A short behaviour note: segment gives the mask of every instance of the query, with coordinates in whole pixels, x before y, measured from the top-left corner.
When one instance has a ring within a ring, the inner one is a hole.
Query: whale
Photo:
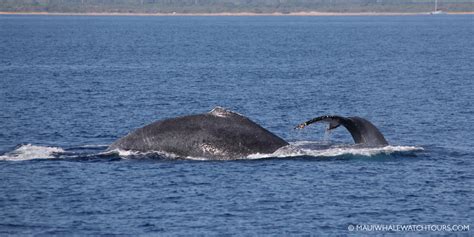
[[[155,151],[174,155],[183,158],[194,157],[214,160],[239,159],[244,158],[252,154],[270,154],[282,147],[289,145],[289,143],[242,115],[233,111],[221,107],[217,107],[207,113],[190,115],[160,120],[135,130],[114,142],[108,147],[107,151],[116,150],[147,152]]]
[[[248,118],[236,112],[220,107],[217,107],[206,113],[183,116],[156,121],[135,130],[123,137],[118,139],[108,147],[107,152],[116,150],[144,152],[161,152],[180,158],[202,158],[210,160],[228,160],[243,159],[253,154],[272,154],[281,148],[290,145],[288,142],[262,127]],[[314,123],[324,122],[329,124],[328,130],[334,129],[342,125],[349,131],[357,145],[365,147],[374,147],[387,146],[388,142],[376,126],[366,119],[359,117],[346,117],[334,115],[324,115],[311,119],[294,127],[300,129]]]
[[[341,125],[347,129],[350,133],[355,143],[358,145],[366,147],[381,147],[389,145],[387,141],[383,135],[376,126],[369,121],[363,118],[359,117],[346,117],[335,115],[324,115],[312,119],[302,123],[296,126],[295,129],[301,129],[311,124],[315,123],[324,122],[329,124],[327,130],[333,130]]]

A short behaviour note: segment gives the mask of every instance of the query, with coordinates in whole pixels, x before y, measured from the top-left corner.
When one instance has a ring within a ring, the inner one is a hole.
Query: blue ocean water
[[[0,234],[89,235],[188,234],[219,235],[368,234],[348,231],[348,225],[371,224],[469,224],[472,230],[461,234],[472,235],[474,208],[473,204],[474,110],[474,15],[312,17],[145,17],[43,16],[3,16],[0,23]],[[132,130],[159,119],[210,111],[214,106],[222,106],[239,112],[305,151],[244,160],[218,161],[173,160],[155,155],[136,155],[104,154],[107,145]],[[299,131],[292,128],[299,123],[324,114],[364,117],[375,123],[391,144],[390,148],[376,150],[351,148],[352,140],[348,132],[341,127],[328,136],[320,124]],[[408,234],[433,234],[433,232],[416,232]]]

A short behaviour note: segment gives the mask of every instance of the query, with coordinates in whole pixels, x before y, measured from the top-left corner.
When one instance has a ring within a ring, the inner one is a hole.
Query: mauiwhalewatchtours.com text
[[[464,224],[408,224],[404,225],[400,224],[352,224],[347,227],[348,231],[371,232],[465,232],[470,231],[470,225]]]

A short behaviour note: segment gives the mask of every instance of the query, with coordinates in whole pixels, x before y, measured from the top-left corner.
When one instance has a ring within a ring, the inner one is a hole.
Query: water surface
[[[320,234],[346,235],[348,224],[469,224],[473,224],[473,101],[474,23],[472,15],[415,16],[299,17],[104,17],[82,16],[0,16],[0,189],[0,234],[92,234],[255,234],[259,235]],[[255,157],[249,160],[221,161],[170,160],[158,155],[133,155],[103,154],[108,144],[132,130],[156,120],[189,114],[206,112],[218,105],[237,111],[305,151]],[[341,128],[326,137],[322,125],[296,131],[292,127],[301,122],[323,114],[356,115],[369,119],[380,129],[392,146],[377,150],[352,149],[350,133]]]

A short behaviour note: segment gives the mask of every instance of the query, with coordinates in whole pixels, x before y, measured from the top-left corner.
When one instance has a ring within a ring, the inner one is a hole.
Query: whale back
[[[218,159],[231,159],[242,158],[254,153],[272,153],[283,146],[288,145],[287,142],[245,117],[237,113],[218,107],[207,113],[161,120],[145,126],[134,131],[110,145],[109,150],[117,149],[139,151],[143,152],[154,151],[171,153],[183,157],[202,157]]]

